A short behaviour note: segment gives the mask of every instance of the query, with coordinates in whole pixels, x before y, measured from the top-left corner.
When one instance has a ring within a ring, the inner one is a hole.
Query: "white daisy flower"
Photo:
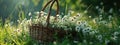
[[[87,9],[86,11],[85,9],[84,13],[88,13]]]
[[[68,13],[73,14],[75,12],[71,10],[70,9]]]
[[[86,28],[88,26],[87,22],[82,21],[80,24],[81,29],[82,28]]]
[[[30,12],[27,14],[30,16],[33,14]]]
[[[81,23],[81,21],[77,21],[76,25],[80,25]]]
[[[99,6],[94,7],[97,9],[99,9]]]
[[[114,36],[118,35],[120,33],[118,32],[114,32]]]
[[[78,12],[76,16],[78,17],[81,16],[80,12],[79,14]]]
[[[81,29],[83,29],[79,26],[76,26],[75,30],[78,32],[80,32]]]
[[[40,12],[38,11],[33,13],[37,14],[35,15],[39,15]]]
[[[81,31],[84,33],[84,34],[90,32],[91,28],[89,27],[86,28]]]
[[[91,16],[88,17],[91,18]]]
[[[76,20],[72,17],[69,17],[69,20],[72,22]]]
[[[93,31],[89,32],[90,35],[94,35],[95,33],[95,31]]]

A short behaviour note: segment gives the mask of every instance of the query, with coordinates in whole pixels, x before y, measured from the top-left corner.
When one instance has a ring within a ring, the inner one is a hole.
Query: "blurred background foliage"
[[[119,14],[120,12],[120,2],[119,4],[120,0],[59,0],[60,8],[60,14],[64,13],[63,14],[63,15],[67,14],[69,10],[72,10],[76,12],[87,12],[88,15],[95,17],[99,15],[100,14],[110,15],[108,14],[112,15],[115,14],[116,16],[120,16]],[[15,23],[16,24],[17,24],[17,20],[20,19],[21,19],[21,20],[25,18],[29,18],[28,14],[30,11],[33,15],[33,12],[40,11],[45,4],[46,3],[50,0],[0,0],[0,18],[2,21],[0,23],[2,23],[4,26],[4,24],[7,19]],[[55,4],[53,8],[52,12],[53,11],[52,13],[53,15],[56,10],[56,7]],[[110,10],[114,11],[113,12],[113,13],[109,13],[108,13]],[[48,8],[44,11],[48,12],[49,9]],[[103,10],[102,13],[100,13],[99,9],[100,10]],[[107,12],[106,14],[105,12]]]

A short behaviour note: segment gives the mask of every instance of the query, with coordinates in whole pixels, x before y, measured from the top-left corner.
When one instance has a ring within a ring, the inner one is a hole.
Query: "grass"
[[[80,15],[77,20],[78,21],[83,22],[87,22],[88,26],[92,28],[90,30],[92,31],[89,31],[89,33],[78,32],[78,36],[79,35],[81,40],[77,41],[72,41],[67,38],[65,38],[62,42],[56,41],[55,41],[51,43],[48,44],[50,45],[106,45],[110,43],[114,45],[120,45],[120,38],[119,40],[120,36],[120,18],[119,18],[120,16],[117,16],[117,14],[113,13],[113,15],[105,16],[107,15],[101,15],[99,14],[98,18],[97,16],[95,17],[90,16],[84,13],[80,13]],[[0,23],[0,45],[39,45],[39,44],[36,40],[32,39],[29,35],[28,23],[29,19],[24,18],[26,17],[24,12],[22,11],[19,12],[22,14],[19,14],[19,20],[16,21],[18,21],[18,25],[13,25],[8,18],[8,21],[7,19],[4,26],[2,26],[2,23]],[[67,20],[69,19],[69,15],[73,18],[77,18],[73,16],[79,15],[75,12],[70,10],[72,12],[67,11],[69,12],[64,12],[69,14],[64,16],[68,17],[65,19]],[[69,23],[69,21],[67,22],[66,20],[65,24],[69,25],[71,27],[73,26],[74,29],[76,27],[74,26],[78,27],[75,25],[76,21],[75,23],[70,21]],[[34,20],[35,16],[34,16],[31,20],[34,22],[32,23],[36,23],[35,19],[36,20],[35,18]],[[61,24],[57,23],[58,26],[62,24],[60,23]],[[83,30],[87,28],[88,27],[84,27]],[[28,16],[31,18],[33,15]],[[45,21],[44,17],[42,21]],[[67,9],[67,4],[66,6],[66,11]],[[1,20],[0,18],[0,22],[3,22]],[[110,18],[108,17],[111,16]],[[101,11],[103,11],[102,9]],[[82,25],[81,23],[80,25]],[[80,26],[79,28],[81,28]]]
[[[87,11],[88,10],[93,6],[90,5],[85,11],[81,11],[80,16],[78,16],[78,20],[74,22],[70,21],[68,21],[71,16],[71,18],[73,18],[72,20],[77,17],[73,17],[79,14],[75,12],[77,11],[68,10],[69,8],[78,9],[79,9],[80,5],[84,7],[86,5],[80,4],[79,6],[79,0],[78,2],[77,0],[78,3],[76,3],[77,5],[76,4],[77,8],[74,4],[67,5],[70,3],[70,0],[69,0],[66,2],[63,0],[61,3],[61,5],[64,5],[65,7],[64,11],[62,12],[66,13],[61,15],[67,20],[67,21],[63,20],[66,22],[64,22],[65,24],[60,23],[62,22],[56,23],[56,25],[54,26],[58,27],[56,26],[60,27],[61,26],[66,29],[66,30],[71,28],[71,27],[76,29],[74,29],[72,29],[76,31],[77,30],[78,32],[78,36],[80,36],[80,38],[77,38],[81,40],[72,40],[68,39],[69,35],[64,38],[61,42],[57,41],[61,39],[59,39],[56,41],[49,43],[47,44],[52,45],[111,45],[109,44],[114,45],[120,45],[120,38],[119,40],[120,36],[120,18],[119,14],[115,13],[118,11],[113,9],[112,8],[112,12],[110,11],[111,12],[109,16],[109,12],[104,12],[104,5],[102,8],[98,7],[98,9],[95,9],[98,11],[98,15],[92,14],[91,15],[92,10],[91,12]],[[17,18],[17,17],[13,16],[15,17],[15,20],[12,16],[15,11],[16,10],[11,11],[13,12],[9,14],[11,15],[6,19],[5,24],[6,25],[2,25],[2,20],[0,16],[0,45],[39,45],[39,42],[38,42],[32,38],[30,37],[29,33],[29,29],[28,27],[29,23],[30,19],[33,21],[33,23],[36,23],[36,18],[35,20],[36,16],[35,18],[36,15],[30,14],[29,16],[25,15],[25,11],[22,8],[22,6],[19,6],[18,3],[15,7],[15,9],[19,10],[18,13],[18,17],[20,19],[16,20]],[[12,22],[11,23],[12,17],[14,21],[18,21],[16,22],[19,24],[15,25],[14,22]],[[36,1],[32,0],[35,5],[36,6],[37,6],[39,1],[35,2]],[[81,23],[79,27],[76,25],[75,24],[79,22],[76,22],[78,21],[80,21],[80,23]],[[91,30],[86,33],[85,34],[83,30],[86,30],[89,29]],[[44,16],[42,21],[45,22],[45,18]],[[77,28],[75,27],[78,27],[79,30],[78,31]],[[87,25],[85,28],[84,25]],[[66,27],[66,25],[68,26],[70,27]],[[65,2],[65,6],[64,3],[64,1]],[[81,8],[80,8],[81,10],[83,9]],[[85,13],[89,12],[88,13],[88,14]],[[38,18],[37,22],[39,20]],[[54,9],[56,9],[55,7]],[[27,18],[31,18],[29,19]],[[82,30],[81,28],[82,26]],[[18,6],[20,7],[17,7]],[[72,7],[69,7],[70,6]]]
[[[119,40],[120,36],[120,25],[119,18],[116,18],[116,16],[113,16],[111,20],[107,19],[99,20],[100,17],[94,18],[90,18],[89,17],[90,16],[84,16],[80,19],[78,20],[80,20],[88,22],[88,23],[92,28],[95,32],[96,31],[98,32],[92,35],[89,35],[89,34],[82,37],[81,36],[82,40],[75,43],[74,41],[70,41],[70,40],[66,38],[61,42],[56,42],[58,41],[51,43],[48,44],[52,45],[75,45],[73,44],[78,45],[105,45],[109,43],[116,44],[118,44],[119,45],[120,43],[119,44],[120,38]],[[6,23],[4,26],[0,26],[0,45],[38,45],[38,42],[34,40],[29,36],[29,32],[27,26],[26,27],[27,23],[26,21],[25,23],[25,19],[23,20],[19,23],[18,24],[17,26],[11,25],[10,22]],[[85,17],[87,17],[89,18],[87,18]],[[81,35],[80,33],[79,35]],[[87,20],[88,19],[90,20]]]

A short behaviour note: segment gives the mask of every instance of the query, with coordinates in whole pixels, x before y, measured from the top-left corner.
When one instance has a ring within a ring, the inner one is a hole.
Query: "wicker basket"
[[[66,35],[67,31],[56,28],[53,28],[49,27],[49,21],[50,17],[51,9],[55,1],[57,4],[57,9],[56,16],[58,14],[59,8],[58,4],[59,6],[58,1],[59,0],[50,0],[44,7],[42,10],[43,12],[47,6],[47,5],[51,3],[50,9],[48,15],[46,22],[47,22],[47,26],[43,26],[42,24],[31,24],[33,25],[29,26],[30,36],[34,39],[39,41],[40,42],[50,42],[55,41],[54,34],[55,36],[56,32],[58,37],[64,37],[62,36]],[[41,16],[41,12],[39,16],[38,18],[42,17]],[[57,20],[57,16],[55,18],[55,20]]]
[[[54,36],[58,36],[56,37],[60,39],[66,36],[68,34],[70,34],[70,32],[65,30],[63,30],[56,28],[45,27],[39,24],[32,24],[34,25],[30,26],[30,36],[34,39],[39,41],[40,42],[52,42],[56,40]]]
[[[42,25],[36,24],[32,24],[34,25],[30,26],[30,34],[32,37],[33,38],[40,41],[41,42],[42,41],[43,42],[47,42],[55,40],[53,38],[54,30],[51,28],[43,27]]]

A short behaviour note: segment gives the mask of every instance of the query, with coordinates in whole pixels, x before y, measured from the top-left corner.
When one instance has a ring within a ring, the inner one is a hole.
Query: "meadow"
[[[115,10],[117,9],[111,8],[107,11],[109,12],[105,12],[104,7],[104,6],[102,7],[96,6],[92,9],[96,9],[97,13],[96,15],[95,12],[93,12],[91,13],[90,7],[87,7],[85,10],[79,11],[68,9],[67,5],[63,5],[66,7],[64,12],[64,10],[61,11],[59,15],[57,15],[57,22],[54,22],[55,15],[54,17],[53,13],[50,17],[50,27],[55,28],[62,28],[64,30],[76,31],[77,33],[76,35],[80,37],[78,39],[76,36],[76,39],[72,39],[72,40],[68,38],[72,35],[66,35],[64,39],[63,39],[60,43],[58,38],[57,41],[54,41],[47,44],[48,45],[120,45],[120,38],[119,40],[120,36],[120,17],[119,19],[120,15],[119,14],[120,10]],[[14,18],[12,14],[10,14],[10,16],[6,18],[4,23],[3,25],[3,20],[4,20],[1,16],[0,19],[0,45],[42,45],[41,43],[36,40],[32,39],[30,35],[29,26],[33,24],[37,24],[40,23],[45,26],[47,25],[46,22],[46,21],[48,14],[45,10],[45,12],[41,11],[42,12],[38,11],[34,11],[26,13],[24,10],[20,9],[21,10],[17,12],[19,13],[17,17],[18,17],[18,19]],[[40,13],[42,14],[40,18],[38,18]],[[69,0],[68,2],[65,3],[68,4],[69,4]],[[76,7],[74,6],[72,7],[70,8],[72,8]],[[10,20],[15,20],[15,22],[13,21]],[[76,4],[77,9],[78,8]],[[53,9],[52,11],[54,11]]]

